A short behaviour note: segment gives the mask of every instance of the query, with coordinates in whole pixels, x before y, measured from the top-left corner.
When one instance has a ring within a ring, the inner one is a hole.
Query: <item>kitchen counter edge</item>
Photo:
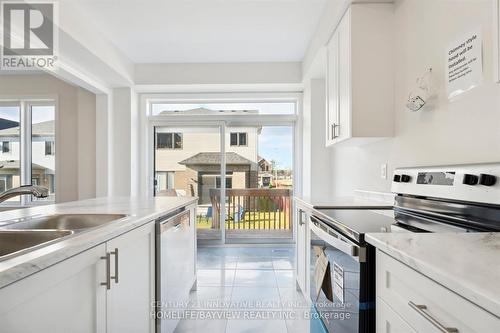
[[[144,198],[122,197],[106,197],[42,206],[32,207],[23,209],[0,212],[1,221],[41,215],[64,214],[76,214],[109,213],[124,214],[128,216],[110,223],[73,236],[65,240],[60,241],[0,262],[0,288],[5,287],[22,279],[114,238],[183,207],[187,207],[198,202],[196,197],[166,197]]]
[[[496,316],[500,318],[500,287],[497,283],[500,279],[500,260],[498,255],[500,248],[500,233],[369,233],[365,235],[365,240],[376,248],[452,291]]]

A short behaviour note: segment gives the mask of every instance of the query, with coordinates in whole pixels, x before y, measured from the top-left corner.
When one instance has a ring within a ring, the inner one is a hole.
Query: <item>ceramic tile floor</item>
[[[291,247],[198,247],[198,289],[191,292],[190,312],[193,319],[184,319],[180,321],[175,333],[207,332],[214,333],[286,333],[309,332],[309,322],[303,318],[303,313],[308,307],[301,293],[296,290],[294,274],[294,251]],[[208,315],[218,319],[200,319]]]

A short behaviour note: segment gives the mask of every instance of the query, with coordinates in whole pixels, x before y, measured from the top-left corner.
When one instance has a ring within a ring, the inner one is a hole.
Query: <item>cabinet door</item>
[[[340,23],[337,29],[339,49],[338,60],[338,73],[339,109],[337,123],[339,125],[335,135],[335,142],[339,142],[351,137],[351,123],[352,119],[351,106],[352,87],[351,72],[351,9],[349,8]]]
[[[152,222],[126,233],[107,242],[106,247],[107,252],[112,253],[110,257],[111,277],[117,277],[117,281],[111,278],[111,286],[107,294],[107,327],[109,333],[144,332],[154,332],[154,319],[151,315],[153,308],[155,284],[155,223]]]
[[[406,321],[405,321],[384,302],[381,298],[377,298],[376,303],[377,314],[376,323],[376,333],[410,333],[415,332],[409,325]]]
[[[105,261],[100,258],[105,255],[105,245],[101,244],[55,265],[17,282],[0,290],[0,331],[12,333],[40,332],[63,333],[70,332],[74,333],[105,332],[106,314],[106,288],[100,284],[105,281]]]
[[[307,293],[307,273],[308,271],[306,265],[308,256],[306,252],[308,248],[307,243],[307,225],[308,217],[306,212],[298,207],[297,212],[297,216],[296,220],[298,221],[297,230],[296,255],[296,270],[297,282],[300,287],[304,293]]]
[[[336,31],[327,46],[327,95],[326,134],[326,145],[328,146],[335,143],[338,128],[339,108],[339,35]]]

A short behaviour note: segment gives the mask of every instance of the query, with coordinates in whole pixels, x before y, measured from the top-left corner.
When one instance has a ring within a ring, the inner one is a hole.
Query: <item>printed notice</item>
[[[334,262],[333,265],[333,282],[334,280],[333,288],[333,292],[335,296],[339,299],[341,303],[344,303],[344,272],[341,266],[340,266]]]
[[[468,34],[463,38],[451,44],[447,50],[446,59],[446,72],[447,78],[446,78],[448,98],[451,99],[462,93],[472,89],[478,86],[482,83],[483,76],[482,69],[482,40],[480,29]]]

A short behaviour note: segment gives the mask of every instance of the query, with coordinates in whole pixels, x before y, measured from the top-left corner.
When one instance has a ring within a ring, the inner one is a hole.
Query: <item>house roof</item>
[[[47,121],[33,124],[32,127],[32,136],[54,136],[55,131],[54,120],[49,120],[51,121]],[[0,130],[0,137],[4,137],[17,136],[19,135],[19,127],[17,124],[16,126]]]
[[[19,160],[3,160],[5,161],[0,161],[0,170],[5,169],[19,169],[20,165]],[[54,171],[38,164],[34,163],[32,163],[32,169],[35,170],[48,170],[49,175],[50,174],[55,172]]]
[[[6,129],[14,127],[19,126],[19,122],[14,121],[2,118],[0,118],[0,130]]]
[[[221,163],[221,153],[215,152],[201,152],[188,158],[178,163],[180,164],[185,165],[212,165]],[[226,152],[226,164],[231,165],[252,165],[254,162],[236,153],[232,152]]]
[[[258,162],[259,164],[264,163],[266,163],[270,165],[273,163],[271,163],[266,159],[260,156],[258,156]]]

